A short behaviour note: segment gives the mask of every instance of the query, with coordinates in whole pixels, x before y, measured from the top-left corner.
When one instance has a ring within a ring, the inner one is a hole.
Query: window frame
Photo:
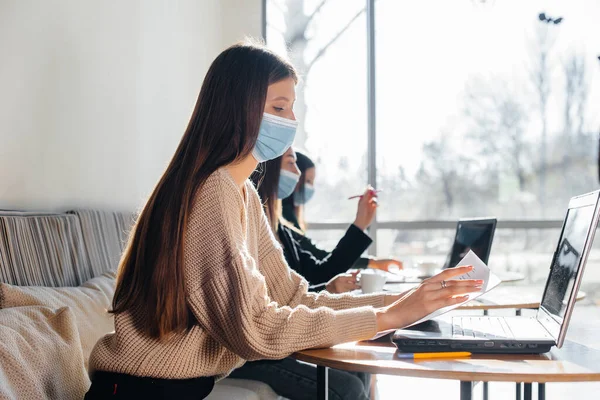
[[[377,177],[377,164],[376,141],[377,137],[376,114],[376,59],[375,36],[375,0],[365,0],[367,45],[367,97],[368,101],[367,120],[368,127],[367,152],[367,169],[368,183],[376,187]],[[377,233],[379,229],[418,230],[451,229],[455,228],[457,220],[417,220],[411,221],[399,220],[379,222],[376,215],[368,231],[373,241],[367,252],[371,255],[377,256]],[[530,220],[522,219],[520,220],[498,220],[497,229],[538,229],[543,230],[558,229],[562,227],[563,220]],[[330,223],[308,222],[310,230],[330,230],[347,229],[348,223]],[[263,41],[267,44],[267,0],[261,0],[261,32]]]

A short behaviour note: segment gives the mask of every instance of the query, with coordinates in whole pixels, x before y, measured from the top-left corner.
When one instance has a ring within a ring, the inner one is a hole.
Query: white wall
[[[99,207],[118,210],[137,209],[151,190],[168,162],[186,126],[208,65],[223,48],[246,35],[260,36],[260,0],[86,0],[35,1],[31,0],[2,0],[0,8],[0,209],[63,210],[72,207]]]
[[[223,42],[229,45],[243,39],[245,35],[257,38],[261,38],[262,12],[262,0],[222,0],[219,2],[221,5],[222,19],[223,24],[222,27]]]

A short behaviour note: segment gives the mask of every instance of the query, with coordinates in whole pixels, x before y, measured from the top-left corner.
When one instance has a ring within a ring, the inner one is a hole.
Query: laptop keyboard
[[[487,317],[483,318],[477,317],[455,317],[452,319],[453,325],[453,337],[479,338],[496,339],[507,338],[512,339],[514,336],[506,321],[501,317]]]

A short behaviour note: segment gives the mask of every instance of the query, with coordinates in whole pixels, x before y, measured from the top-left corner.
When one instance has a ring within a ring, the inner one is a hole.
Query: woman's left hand
[[[403,264],[401,261],[394,259],[371,259],[368,263],[369,268],[377,269],[385,271],[392,272],[395,270],[403,269]]]
[[[361,271],[355,271],[357,272],[339,274],[330,280],[326,285],[326,290],[331,293],[342,293],[351,291],[359,288],[357,281],[357,274]]]

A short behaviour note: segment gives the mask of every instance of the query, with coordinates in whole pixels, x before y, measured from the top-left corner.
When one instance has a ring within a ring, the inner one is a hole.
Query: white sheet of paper
[[[468,273],[452,278],[452,280],[477,279],[483,280],[482,291],[468,294],[468,299],[462,302],[439,309],[408,326],[412,326],[425,321],[432,319],[452,310],[488,292],[495,287],[499,285],[501,281],[473,251],[469,251],[467,254],[456,266],[472,265],[474,269]],[[383,336],[396,330],[397,329],[390,329],[390,330],[379,332],[370,340],[373,340]]]
[[[472,265],[474,269],[468,273],[452,278],[452,280],[477,279],[483,280],[482,291],[468,294],[468,299],[460,303],[459,303],[439,309],[408,326],[410,326],[432,319],[456,308],[488,292],[501,283],[501,281],[487,266],[472,250],[464,257],[456,266]]]

